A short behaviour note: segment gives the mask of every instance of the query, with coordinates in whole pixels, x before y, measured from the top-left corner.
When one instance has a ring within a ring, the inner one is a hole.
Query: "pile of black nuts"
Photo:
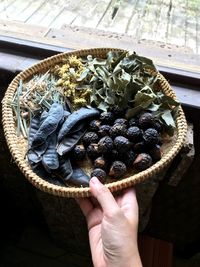
[[[145,112],[136,117],[129,120],[124,118],[125,114],[122,110],[116,108],[111,111],[101,113],[98,119],[92,120],[89,124],[87,131],[81,139],[79,143],[75,146],[72,152],[72,156],[77,162],[83,160],[88,157],[92,162],[94,168],[91,173],[91,177],[94,176],[98,177],[101,182],[105,183],[107,177],[114,179],[120,179],[126,174],[127,170],[133,168],[139,171],[145,170],[161,158],[161,138],[160,134],[162,130],[161,124],[158,122],[150,112]]]

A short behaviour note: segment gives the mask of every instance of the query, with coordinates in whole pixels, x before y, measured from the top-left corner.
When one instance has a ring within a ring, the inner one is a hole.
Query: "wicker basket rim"
[[[125,51],[127,50],[112,48],[96,48],[92,49],[86,49],[62,53],[43,60],[20,73],[16,76],[9,86],[2,102],[2,115],[3,127],[7,143],[11,153],[18,166],[27,179],[37,188],[45,192],[55,195],[65,197],[85,197],[90,196],[90,191],[89,187],[84,188],[70,187],[63,187],[49,183],[38,176],[32,171],[27,162],[22,156],[17,146],[17,140],[12,110],[8,103],[11,99],[19,83],[20,79],[25,80],[29,78],[33,75],[50,67],[60,62],[65,58],[72,55],[81,56],[92,54],[97,56],[105,55],[109,51]],[[106,185],[112,192],[117,191],[136,184],[142,182],[160,171],[169,164],[170,161],[174,158],[181,148],[185,140],[187,129],[187,123],[182,108],[179,106],[178,115],[176,120],[177,126],[177,139],[175,145],[171,148],[167,154],[163,156],[161,160],[156,163],[146,170],[145,170],[127,178],[114,182],[106,184]],[[158,75],[164,88],[166,87],[165,92],[176,98],[175,94],[166,80],[159,72]]]

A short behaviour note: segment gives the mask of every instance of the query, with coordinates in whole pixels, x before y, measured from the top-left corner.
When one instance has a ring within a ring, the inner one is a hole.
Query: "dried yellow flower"
[[[80,107],[88,105],[87,104],[87,103],[86,99],[82,98],[78,98],[80,99],[74,99],[73,103],[74,105],[73,106],[77,108]]]
[[[80,90],[76,90],[78,84],[77,80],[85,69],[85,67],[82,62],[80,58],[77,58],[77,56],[71,56],[63,62],[65,63],[61,65],[56,65],[53,70],[53,71],[59,78],[57,82],[57,86],[60,86],[61,89],[62,87],[63,93],[71,102],[74,108],[78,108],[82,106],[86,106],[88,104],[87,102],[89,99],[91,92],[91,90],[86,89]]]

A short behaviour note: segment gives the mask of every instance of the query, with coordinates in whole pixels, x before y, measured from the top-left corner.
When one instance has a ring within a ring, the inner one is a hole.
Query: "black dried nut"
[[[101,138],[99,142],[98,141],[99,152],[105,154],[103,153],[107,153],[113,149],[113,140],[108,136],[104,136],[106,137]]]
[[[118,160],[119,158],[119,153],[116,149],[112,149],[114,150],[108,151],[108,152],[104,154],[104,157],[108,162]]]
[[[99,139],[97,133],[93,132],[88,132],[83,136],[82,140],[84,145],[87,146],[92,143],[97,143]]]
[[[118,136],[126,136],[127,129],[125,124],[120,124],[116,123],[118,124],[114,124],[110,129],[109,133],[112,138],[114,138]]]
[[[133,127],[128,128],[127,132],[127,136],[129,140],[135,143],[141,140],[142,138],[142,133],[141,129],[136,126],[131,126]]]
[[[150,151],[149,149],[149,153],[154,161],[157,161],[161,159],[162,155],[161,147],[160,146],[156,144]]]
[[[152,128],[156,129],[158,132],[162,132],[163,128],[160,122],[159,121],[155,121],[155,123]]]
[[[98,144],[95,144],[93,143],[88,146],[86,152],[87,150],[87,153],[88,157],[92,159],[93,160],[100,156],[100,153],[98,148]]]
[[[131,145],[130,141],[126,138],[122,136],[117,136],[114,140],[114,144],[117,151],[122,154],[123,153],[125,153],[129,151],[131,147]]]
[[[120,155],[120,160],[125,163],[126,166],[128,167],[132,166],[134,161],[136,158],[136,153],[133,153],[135,152],[131,150],[129,151],[125,154]]]
[[[95,159],[94,163],[94,167],[97,168],[99,168],[105,170],[108,164],[107,163],[106,159],[102,157],[97,157],[99,158]]]
[[[140,155],[139,153],[135,160],[133,164],[134,168],[141,171],[146,169],[150,167],[152,164],[152,159],[150,155],[146,153],[141,153]]]
[[[127,170],[126,166],[123,162],[119,161],[114,161],[111,166],[109,173],[109,177],[110,176],[117,179],[117,178],[121,178],[126,172]]]
[[[73,151],[73,158],[76,160],[81,161],[85,158],[86,154],[86,151],[84,146],[82,145],[76,145]]]
[[[115,120],[114,123],[115,124],[124,124],[126,127],[128,124],[128,123],[127,119],[121,118],[119,118]]]
[[[100,120],[104,123],[107,124],[111,124],[114,120],[115,118],[113,113],[111,112],[102,112],[100,116]]]
[[[109,125],[101,125],[99,128],[98,134],[102,137],[107,136],[109,133],[111,126]]]
[[[146,151],[146,147],[144,141],[142,141],[137,143],[136,142],[133,146],[133,149],[135,153],[141,153]]]
[[[147,112],[148,113],[143,113],[139,118],[139,126],[143,129],[145,129],[153,127],[153,126],[155,123],[155,119],[154,117],[151,113]]]
[[[121,108],[118,106],[113,106],[110,111],[114,114],[115,117],[121,117],[125,116],[125,110]]]
[[[99,131],[99,126],[100,128],[101,121],[97,120],[92,120],[89,125],[90,130],[95,132]]]
[[[139,121],[138,118],[133,118],[129,120],[129,125],[130,127],[137,126],[139,125]]]
[[[146,144],[152,146],[158,143],[159,141],[159,135],[157,131],[158,130],[156,130],[152,128],[149,128],[144,132],[143,137]]]
[[[106,173],[103,169],[99,168],[94,169],[91,173],[91,177],[97,177],[100,181],[101,183],[105,183],[106,179]]]

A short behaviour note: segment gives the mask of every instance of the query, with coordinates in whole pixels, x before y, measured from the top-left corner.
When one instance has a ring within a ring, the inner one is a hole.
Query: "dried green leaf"
[[[127,110],[129,111],[127,111],[125,116],[128,120],[129,119],[133,117],[139,113],[143,110],[143,107],[140,105],[133,108]]]
[[[87,77],[89,73],[89,69],[85,69],[81,74],[79,78],[76,80],[79,82],[84,80],[85,78],[86,80],[86,76]]]
[[[114,69],[121,60],[126,56],[127,52],[125,51],[126,52],[111,51],[109,53],[108,51],[107,58],[107,65],[108,65],[110,69]]]
[[[162,104],[157,104],[153,103],[147,108],[149,111],[153,111],[151,112],[155,111],[159,110],[159,109],[161,105]]]
[[[149,86],[145,86],[144,88],[137,92],[137,94],[135,96],[134,102],[135,106],[139,106],[140,104],[143,108],[147,108],[156,98],[156,96],[152,90]]]
[[[107,111],[109,107],[109,105],[103,101],[99,103],[98,108],[99,109],[103,111]]]
[[[164,121],[167,126],[170,126],[174,128],[176,127],[173,117],[171,113],[171,110],[165,110],[161,116],[161,117]]]

